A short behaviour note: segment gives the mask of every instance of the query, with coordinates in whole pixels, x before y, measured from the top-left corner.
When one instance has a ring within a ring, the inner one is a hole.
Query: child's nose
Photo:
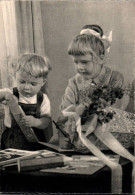
[[[30,86],[27,82],[25,85],[25,89],[29,89],[30,87]]]
[[[78,63],[78,69],[80,70],[84,70],[84,68],[82,64],[80,63]]]

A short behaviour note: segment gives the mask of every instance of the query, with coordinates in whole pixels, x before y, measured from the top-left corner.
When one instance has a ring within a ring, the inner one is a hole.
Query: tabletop
[[[6,192],[27,193],[44,193],[99,193],[111,193],[111,172],[109,168],[101,163],[99,163],[98,166],[91,165],[89,169],[85,167],[77,167],[77,169],[65,169],[62,167],[53,168],[31,171],[20,172],[20,174],[14,166],[14,168],[9,170],[1,171],[0,178],[0,191],[4,193]],[[127,193],[131,192],[131,179],[132,165],[129,161],[125,160],[122,160],[122,164],[121,162],[123,172],[122,183],[122,191],[123,193]]]

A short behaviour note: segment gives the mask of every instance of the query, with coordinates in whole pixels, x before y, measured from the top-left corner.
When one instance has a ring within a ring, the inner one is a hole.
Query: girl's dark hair
[[[81,30],[86,29],[91,29],[99,33],[101,37],[103,36],[103,32],[102,28],[98,25],[94,24],[90,25],[87,25],[83,26]]]

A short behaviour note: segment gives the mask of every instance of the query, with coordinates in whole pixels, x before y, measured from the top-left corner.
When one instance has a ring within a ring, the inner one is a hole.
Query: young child
[[[64,95],[62,99],[61,105],[61,109],[62,113],[67,113],[74,112],[81,117],[81,126],[83,135],[87,135],[86,137],[94,143],[97,141],[97,137],[104,139],[104,143],[108,145],[112,150],[119,154],[128,157],[131,161],[135,160],[133,156],[126,151],[120,144],[111,134],[108,130],[102,131],[102,135],[98,132],[94,130],[97,125],[97,115],[92,116],[88,115],[87,117],[83,118],[83,113],[91,103],[91,101],[89,97],[92,91],[94,86],[102,85],[102,86],[106,85],[112,87],[122,87],[124,80],[123,75],[117,71],[113,71],[108,67],[104,65],[105,46],[100,32],[101,28],[96,25],[96,32],[93,28],[93,30],[84,27],[80,34],[75,37],[70,44],[68,50],[68,54],[72,56],[73,61],[74,61],[77,74],[70,79]],[[58,121],[58,125],[66,131],[70,136],[70,140],[74,145],[78,151],[83,152],[88,152],[85,147],[82,143],[78,141],[78,135],[76,132],[76,125],[74,117],[72,116],[65,116],[59,117]],[[70,148],[71,146],[68,138],[62,140],[64,141],[60,143],[62,148]],[[93,128],[93,132],[87,132],[92,121],[96,121],[92,124],[96,126]],[[117,107],[120,104],[116,102],[115,106]],[[112,141],[108,144],[108,138]],[[76,138],[77,142],[74,142]]]
[[[79,35],[75,37],[69,46],[68,52],[72,57],[73,60],[75,64],[75,69],[77,70],[77,74],[72,78],[69,80],[69,84],[65,92],[64,96],[62,100],[61,107],[62,110],[66,108],[70,105],[72,104],[76,105],[77,102],[83,101],[85,100],[81,100],[82,96],[86,98],[87,99],[88,94],[86,94],[90,91],[91,85],[96,85],[100,84],[104,85],[108,84],[112,86],[117,86],[122,87],[124,80],[123,76],[120,72],[116,71],[112,71],[110,68],[105,66],[104,63],[105,49],[107,49],[110,45],[109,41],[104,38],[102,41],[103,31],[98,25],[87,25],[82,28],[80,35]],[[70,96],[66,94],[70,93]],[[82,90],[84,94],[82,95]]]
[[[50,65],[49,60],[46,56],[44,58],[39,55],[35,54],[23,54],[18,60],[15,69],[15,75],[16,83],[17,87],[12,90],[8,89],[0,89],[0,101],[5,103],[15,96],[19,104],[26,115],[21,117],[21,124],[27,127],[31,127],[34,129],[34,133],[36,134],[39,141],[48,142],[52,135],[52,129],[48,127],[51,125],[51,113],[50,102],[46,94],[44,94],[40,91],[42,87],[47,81],[47,76],[50,70]],[[2,135],[1,144],[1,149],[11,148],[31,150],[37,150],[43,148],[37,143],[32,143],[28,142],[17,123],[14,118],[10,112],[8,107],[6,105],[5,112],[5,118],[4,122],[6,128]]]

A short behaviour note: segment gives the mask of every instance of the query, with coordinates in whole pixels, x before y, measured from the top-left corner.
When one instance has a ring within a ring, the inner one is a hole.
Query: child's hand
[[[82,115],[86,107],[84,104],[79,104],[75,109],[76,113],[80,116]]]
[[[85,100],[83,104],[87,107],[89,107],[91,105],[92,101],[92,100],[88,97],[86,95]]]
[[[10,92],[6,91],[5,93],[4,91],[4,100],[1,102],[6,105],[7,105],[7,102],[11,101],[15,96]]]
[[[30,115],[28,116],[23,116],[20,121],[22,125],[23,125],[27,127],[34,127],[35,126],[36,118]]]

